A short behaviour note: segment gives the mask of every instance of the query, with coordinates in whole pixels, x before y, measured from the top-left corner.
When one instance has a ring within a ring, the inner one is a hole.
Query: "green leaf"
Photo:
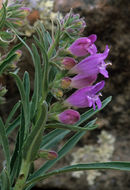
[[[0,29],[4,26],[6,19],[6,8],[4,4],[3,5],[3,6],[1,10],[0,11],[1,20],[0,21]]]
[[[24,145],[23,152],[24,161],[25,160],[28,162],[30,162],[34,160],[36,156],[36,154],[40,146],[42,139],[42,135],[44,128],[45,122],[46,124],[47,114],[47,105],[45,101],[44,101],[42,105],[41,106],[40,115],[39,113],[39,118],[36,123],[27,139]]]
[[[29,104],[30,92],[30,82],[29,75],[27,71],[25,71],[23,81],[25,93],[25,97],[26,107],[26,112],[27,118],[26,116],[27,119],[26,124],[26,128],[29,128],[30,120],[30,108]]]
[[[61,149],[58,153],[58,158],[54,159],[55,160],[48,161],[38,170],[31,176],[30,177],[29,179],[31,179],[35,177],[43,174],[49,169],[58,161],[70,151],[76,144],[80,139],[86,132],[77,132],[76,134],[72,136],[68,142],[66,142],[66,143]],[[92,126],[94,125],[95,121],[96,120],[94,120],[90,122],[86,125],[85,126],[84,128],[86,128],[91,125]]]
[[[10,50],[10,52],[8,54],[6,59],[7,59],[13,55],[14,55],[15,52],[23,46],[23,45],[24,44],[20,43],[16,45]]]
[[[41,95],[41,91],[42,87],[41,89],[42,77],[42,70],[40,56],[36,47],[35,44],[32,44],[32,51],[35,58],[35,70],[37,81],[38,88],[37,86],[38,90],[38,96],[40,99]],[[36,89],[36,86],[35,87]]]
[[[9,123],[13,117],[17,110],[20,106],[21,102],[19,100],[14,106],[9,115],[7,119],[5,124],[5,128],[7,128],[9,125]],[[7,132],[7,131],[6,130],[6,132]]]
[[[1,181],[1,185],[2,189],[0,190],[10,190],[11,189],[10,186],[10,179],[9,179],[7,171],[4,169],[3,170],[1,173],[1,177],[0,175]]]
[[[2,69],[3,70],[6,68],[4,67],[8,65],[15,59],[16,55],[15,54],[16,50],[20,49],[21,48],[23,44],[21,43],[18,44],[11,49],[7,56],[4,60],[3,62],[4,66],[3,64]],[[3,71],[2,70],[2,72],[3,72]]]
[[[93,108],[88,110],[88,111],[82,114],[80,120],[74,125],[79,125],[83,123],[87,120],[89,119],[94,115],[100,111],[111,101],[112,97],[111,96],[107,98],[102,102],[102,106],[99,110],[96,106],[96,108],[94,111]]]
[[[38,101],[41,96],[41,92],[42,86],[41,87],[42,81],[42,74],[41,63],[40,56],[37,49],[35,45],[33,43],[32,48],[32,49],[34,57],[35,73],[34,86],[34,90],[31,103],[31,118],[32,120],[36,112],[38,105]]]
[[[34,36],[34,38],[37,44],[40,49],[42,57],[43,63],[43,74],[42,78],[43,76],[42,81],[42,85],[41,83],[42,89],[42,100],[46,100],[45,99],[48,93],[48,88],[49,74],[49,70],[48,57],[46,51],[43,44],[42,46],[38,39]]]
[[[13,122],[9,124],[9,127],[7,127],[6,132],[7,135],[9,135],[16,127],[20,125],[20,114]]]
[[[105,162],[107,163],[103,162],[105,163],[94,163],[82,164],[78,164],[70,166],[66,166],[66,167],[55,170],[46,174],[42,176],[37,177],[32,180],[31,180],[26,183],[26,187],[28,187],[28,186],[45,179],[51,176],[63,173],[69,172],[73,172],[87,170],[93,170],[106,169],[121,170],[126,171],[130,171],[130,162]]]
[[[23,147],[24,142],[26,138],[27,134],[25,134],[25,120],[23,108],[21,108],[21,112],[20,123],[19,136],[19,150],[20,152]]]
[[[10,75],[14,77],[15,80],[20,93],[21,99],[22,104],[23,104],[24,109],[25,109],[24,104],[25,106],[25,96],[26,98],[24,87],[22,82],[20,78],[17,74],[14,73],[10,73]]]
[[[70,131],[68,130],[62,130],[56,129],[52,131],[47,134],[48,135],[43,136],[43,139],[40,147],[42,148],[40,149],[49,149],[53,147],[54,146],[64,138]]]
[[[18,134],[20,134],[18,131],[17,139],[16,140],[15,149],[12,156],[11,161],[11,175],[10,173],[11,179],[11,184],[13,185],[15,178],[18,177],[19,171],[20,171],[21,163],[22,157],[21,159],[21,155],[20,140],[19,142],[20,135]]]
[[[46,50],[47,51],[49,47],[48,38],[47,40],[46,32],[47,32],[44,27],[44,25],[40,23],[40,34],[42,38],[42,42],[44,43],[44,47]]]
[[[0,63],[0,76],[8,66],[10,64],[11,64],[14,59],[15,59],[17,55],[15,54],[14,54],[8,58],[4,60]]]
[[[6,162],[7,172],[9,175],[10,171],[10,153],[8,139],[6,133],[4,124],[0,116],[0,140],[2,145],[5,158]]]
[[[93,126],[93,128],[90,127],[89,129],[89,127],[87,128],[80,127],[71,125],[68,125],[60,123],[52,123],[48,124],[44,127],[47,128],[53,128],[62,129],[66,129],[67,131],[67,129],[71,131],[85,131],[94,129],[98,127],[97,125]]]
[[[25,136],[27,135],[29,128],[30,119],[29,112],[29,108],[28,97],[26,97],[27,93],[28,93],[30,92],[25,92],[24,86],[20,78],[17,74],[13,73],[9,73],[14,77],[15,80],[20,93],[22,105],[23,106],[23,110],[25,122]]]
[[[52,42],[52,39],[48,31],[45,29],[43,24],[39,22],[39,27],[36,29],[38,36],[40,44],[42,44],[45,50],[47,51],[49,48]]]

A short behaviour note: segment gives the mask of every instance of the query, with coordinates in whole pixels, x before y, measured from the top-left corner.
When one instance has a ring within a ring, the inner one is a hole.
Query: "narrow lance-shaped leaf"
[[[0,11],[0,15],[2,16],[0,22],[0,29],[4,26],[6,19],[6,8],[4,4],[3,3],[3,7]]]
[[[21,102],[19,100],[14,106],[9,115],[6,121],[5,126],[5,127],[9,127],[9,123],[13,117],[17,110],[20,106]]]
[[[13,73],[9,73],[14,77],[15,80],[20,93],[22,105],[23,105],[23,110],[25,122],[25,136],[28,132],[29,126],[29,115],[28,114],[30,113],[27,113],[28,108],[28,104],[26,100],[26,96],[24,86],[20,78],[17,74]]]
[[[8,58],[13,55],[16,51],[16,50],[20,49],[23,45],[22,43],[19,43],[13,47],[8,54],[7,57]]]
[[[11,190],[10,183],[9,175],[6,170],[7,169],[3,169],[2,173],[1,171],[1,177],[0,175],[1,181],[1,188],[2,186],[1,190],[3,189],[4,190]]]
[[[30,107],[29,103],[30,93],[30,82],[29,75],[27,71],[25,71],[23,81],[24,88],[25,92],[25,96],[26,108],[26,119],[25,117],[26,121],[26,130],[28,133],[30,121]]]
[[[130,162],[105,162],[107,163],[103,162],[105,163],[96,163],[80,164],[70,166],[66,166],[66,167],[55,170],[46,174],[42,176],[37,177],[32,180],[31,180],[26,183],[26,187],[27,187],[32,184],[40,181],[50,177],[51,176],[63,173],[69,172],[73,172],[87,170],[93,170],[106,169],[121,170],[126,171],[130,171]]]
[[[11,64],[14,59],[15,59],[17,55],[15,54],[12,55],[8,58],[7,59],[2,61],[0,64],[0,76],[4,71],[9,65],[10,64]]]
[[[48,124],[44,127],[49,128],[55,128],[59,129],[57,128],[62,129],[67,129],[71,131],[85,131],[94,129],[98,127],[97,125],[93,126],[93,128],[85,128],[76,126],[63,124],[59,123],[53,123],[55,124],[49,123],[51,124]]]
[[[9,175],[10,171],[10,153],[8,139],[6,133],[4,124],[0,116],[0,140],[2,145],[5,158],[6,162],[7,172]]]
[[[43,138],[40,148],[43,149],[49,149],[53,147],[54,146],[64,138],[64,137],[71,131],[67,130],[62,129],[64,130],[56,129],[52,131],[47,134],[48,135],[43,136]]]
[[[6,129],[6,134],[9,135],[14,129],[20,125],[20,114],[13,122],[9,124],[9,125]]]
[[[41,63],[40,56],[36,47],[33,43],[32,46],[32,48],[33,54],[35,58],[35,64],[34,62],[35,66],[35,79],[34,90],[34,94],[32,100],[34,97],[34,101],[36,99],[38,100],[41,96],[41,90],[42,76],[42,72]],[[34,109],[35,109],[35,105],[31,108]],[[37,103],[36,105],[36,110],[37,108]]]
[[[43,63],[43,69],[42,82],[41,86],[42,90],[42,100],[46,100],[45,99],[48,93],[48,87],[49,75],[48,77],[49,73],[49,68],[48,61],[48,57],[45,50],[44,46],[40,44],[39,40],[34,36],[34,38],[37,44],[40,49],[42,57]]]
[[[19,131],[16,139],[16,142],[15,147],[11,160],[11,172],[10,177],[11,175],[11,184],[13,185],[15,178],[18,176],[21,164],[21,154],[20,145],[19,136],[20,138],[20,134]]]

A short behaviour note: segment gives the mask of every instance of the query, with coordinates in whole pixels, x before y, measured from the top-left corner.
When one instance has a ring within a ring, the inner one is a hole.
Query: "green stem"
[[[28,174],[29,173],[30,163],[25,160],[23,160],[22,163],[20,174],[17,180],[15,185],[14,190],[23,190],[23,189],[25,185]]]

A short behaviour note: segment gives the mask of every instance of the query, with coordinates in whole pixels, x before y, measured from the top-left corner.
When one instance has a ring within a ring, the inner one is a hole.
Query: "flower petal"
[[[92,85],[96,80],[97,79],[97,75],[92,75],[88,77],[86,77],[86,75],[79,74],[77,75],[71,79],[71,85],[70,86],[74,88],[78,88],[78,89]]]

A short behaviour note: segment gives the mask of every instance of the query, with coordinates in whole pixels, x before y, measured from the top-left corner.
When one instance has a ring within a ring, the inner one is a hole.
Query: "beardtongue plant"
[[[106,45],[105,53],[99,53],[94,43],[96,40],[96,35],[91,35],[88,37],[79,37],[85,26],[85,22],[79,15],[75,15],[71,12],[64,17],[63,19],[57,18],[57,31],[51,36],[49,33],[40,22],[38,28],[36,29],[37,35],[34,35],[34,42],[31,48],[26,44],[25,40],[18,35],[14,23],[14,19],[9,21],[9,15],[19,15],[21,19],[21,13],[23,16],[23,11],[28,9],[22,8],[22,4],[18,2],[15,4],[8,5],[8,0],[3,5],[0,11],[1,17],[1,31],[4,32],[6,27],[10,29],[14,35],[22,42],[17,45],[9,52],[1,57],[0,64],[0,72],[1,76],[5,72],[12,76],[15,80],[20,94],[21,99],[13,107],[5,123],[0,116],[0,140],[5,158],[0,176],[0,190],[29,190],[38,182],[57,174],[68,172],[84,170],[105,169],[113,169],[130,171],[130,162],[87,163],[68,166],[58,169],[52,169],[52,166],[66,155],[76,144],[85,133],[89,130],[93,130],[97,128],[96,119],[90,120],[91,117],[101,110],[111,101],[111,97],[109,97],[102,102],[100,101],[101,91],[106,83],[104,81],[96,82],[99,73],[103,74],[108,79],[108,74],[106,70],[107,63],[104,62],[108,55],[109,49]],[[22,79],[20,79],[16,63],[22,55],[22,53],[19,49],[23,44],[30,53],[35,70],[34,85],[34,89],[32,94],[30,94],[30,81],[29,74],[26,70]],[[16,127],[18,129],[15,146],[12,155],[10,151],[9,141],[8,137]],[[57,153],[52,148],[59,143],[71,131],[75,131],[70,140],[69,138]],[[34,168],[34,161],[40,158],[43,158],[43,164],[36,172]],[[0,97],[4,96],[5,92],[4,87],[0,86]],[[77,108],[86,108],[86,111],[81,116]],[[11,68],[12,63],[15,63],[15,67]],[[46,129],[51,129],[47,134]],[[4,15],[9,12],[11,14]],[[6,39],[3,43],[7,43]],[[16,112],[17,117],[14,117]],[[86,56],[85,58],[81,56]]]

